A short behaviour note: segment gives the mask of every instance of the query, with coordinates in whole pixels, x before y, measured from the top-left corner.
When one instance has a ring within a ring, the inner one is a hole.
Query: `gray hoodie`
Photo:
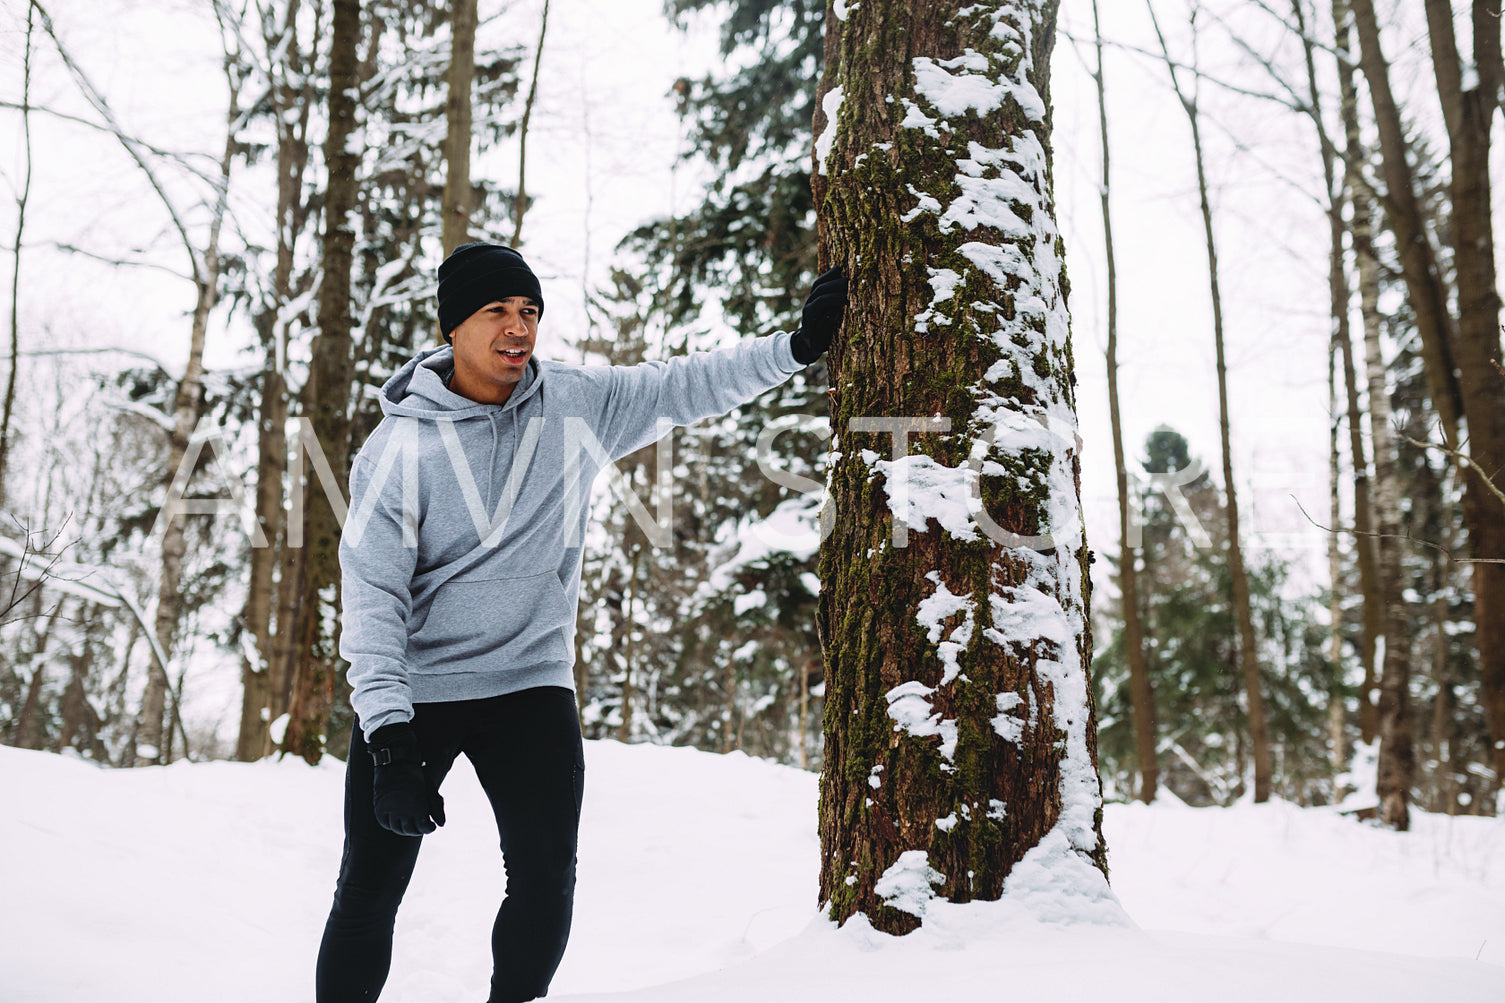
[[[582,366],[532,359],[504,405],[481,404],[451,392],[444,383],[454,369],[449,346],[420,353],[382,387],[380,403],[386,416],[359,451],[350,474],[351,504],[340,546],[343,611],[340,653],[348,661],[353,705],[366,737],[385,724],[412,719],[413,703],[479,699],[539,686],[573,687],[574,637],[584,530],[591,484],[604,465],[659,439],[661,418],[677,426],[724,413],[782,383],[802,367],[794,358],[785,332],[722,349],[632,366]]]

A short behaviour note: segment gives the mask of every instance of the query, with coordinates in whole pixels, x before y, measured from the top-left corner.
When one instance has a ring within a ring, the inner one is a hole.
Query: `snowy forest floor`
[[[878,1003],[911,999],[1316,1000],[1505,1000],[1505,821],[1415,814],[1412,833],[1391,833],[1323,811],[1280,803],[1219,809],[1109,805],[1104,813],[1114,888],[1128,918],[1109,908],[1095,922],[1069,921],[1070,903],[1041,899],[933,907],[923,930],[899,940],[875,933],[858,919],[839,931],[816,914],[815,776],[735,754],[587,742],[587,780],[574,934],[550,998],[585,1003]],[[70,758],[0,747],[0,996],[6,1003],[268,1001],[311,1003],[314,960],[340,857],[343,765],[338,761],[180,764],[162,769],[110,771]],[[395,958],[383,1003],[478,1003],[490,979],[489,932],[504,880],[489,809],[470,769],[458,764],[445,786],[449,825],[427,839],[397,926]]]

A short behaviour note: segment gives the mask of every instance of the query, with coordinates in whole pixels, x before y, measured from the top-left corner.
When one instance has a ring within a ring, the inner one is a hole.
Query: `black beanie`
[[[459,245],[437,269],[440,331],[448,339],[454,329],[487,304],[514,296],[526,296],[536,301],[541,319],[544,307],[539,281],[518,252],[509,247],[482,242]]]

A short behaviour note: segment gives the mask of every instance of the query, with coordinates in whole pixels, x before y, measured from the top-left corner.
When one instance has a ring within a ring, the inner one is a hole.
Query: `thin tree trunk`
[[[621,629],[619,646],[623,675],[617,740],[624,743],[630,742],[632,736],[634,648],[633,638],[634,626],[632,612],[639,581],[639,560],[642,553],[640,548],[634,552],[630,572],[622,582]]]
[[[1500,296],[1497,289],[1490,176],[1491,133],[1505,71],[1502,67],[1501,0],[1472,0],[1473,80],[1465,80],[1457,46],[1451,3],[1425,0],[1437,89],[1450,141],[1452,221],[1458,312],[1454,357],[1468,436],[1463,505],[1474,563],[1475,619],[1481,678],[1481,697],[1493,742],[1496,785],[1505,780],[1505,505],[1486,488],[1480,473],[1498,483],[1505,470],[1505,371],[1501,370]]]
[[[20,190],[16,197],[17,213],[16,231],[13,249],[12,288],[10,311],[10,353],[3,407],[0,411],[0,511],[4,506],[7,462],[11,445],[11,430],[20,358],[18,313],[20,292],[20,267],[27,208],[31,184],[32,158],[30,123],[30,76],[35,8],[28,3],[23,60],[23,83],[21,103],[21,117],[24,158],[24,174]]]
[[[245,657],[242,667],[244,691],[236,755],[240,761],[254,761],[272,752],[270,722],[284,709],[286,670],[278,672],[279,658],[272,627],[278,589],[274,581],[279,555],[284,549],[283,481],[287,466],[286,434],[289,400],[284,370],[290,318],[282,315],[292,298],[293,248],[307,215],[302,189],[308,154],[306,131],[312,96],[303,68],[296,28],[299,2],[292,0],[279,33],[267,39],[268,51],[283,51],[286,63],[272,90],[278,133],[277,257],[273,275],[271,303],[264,310],[267,328],[262,334],[269,349],[258,413],[258,453],[256,515],[268,546],[251,549],[248,593],[242,615],[244,628],[252,637],[257,661]]]
[[[1072,375],[1050,177],[1047,80],[1058,4],[1033,0],[967,6],[867,0],[828,17],[813,177],[822,268],[840,264],[851,282],[845,325],[829,354],[832,424],[840,439],[829,476],[840,520],[821,548],[818,622],[826,663],[825,752],[820,795],[821,897],[838,923],[861,911],[879,931],[904,934],[918,925],[932,896],[957,901],[1000,898],[1006,877],[1026,854],[1076,886],[1105,876],[1091,685],[1085,541],[1081,533]],[[902,503],[898,483],[918,467],[961,488],[980,483],[982,511],[955,521]],[[996,101],[979,97],[969,112],[952,106],[945,80],[958,68],[999,82]],[[1029,223],[1014,224],[1010,199],[1025,202]],[[909,459],[879,460],[905,443]]]
[[[1377,338],[1366,346],[1369,367],[1371,436],[1376,464],[1376,522],[1381,592],[1385,614],[1385,650],[1381,670],[1378,715],[1380,745],[1377,784],[1381,822],[1401,831],[1409,828],[1409,797],[1415,769],[1409,692],[1411,640],[1403,587],[1400,547],[1401,530],[1398,478],[1383,360]]]
[[[1329,660],[1333,668],[1334,677],[1328,696],[1329,763],[1334,775],[1341,773],[1347,761],[1346,718],[1342,689],[1343,661],[1343,600],[1345,585],[1343,580],[1339,535],[1336,530],[1342,523],[1340,496],[1341,471],[1339,445],[1337,392],[1336,341],[1335,337],[1328,349],[1329,413],[1329,469],[1330,503],[1329,524],[1336,529],[1327,534],[1327,543],[1330,584],[1329,611]]]
[[[14,727],[14,746],[25,749],[42,749],[45,744],[45,733],[40,716],[40,700],[45,678],[45,653],[62,608],[60,601],[46,617],[44,626],[34,633],[33,649],[29,660],[34,669]],[[33,595],[33,619],[41,623],[43,604],[42,591],[38,589]]]
[[[1385,644],[1380,680],[1377,721],[1380,744],[1377,787],[1382,822],[1403,831],[1409,824],[1408,799],[1415,767],[1409,697],[1411,634],[1403,592],[1400,540],[1402,532],[1397,448],[1392,427],[1391,410],[1377,311],[1373,323],[1365,313],[1365,353],[1368,388],[1370,433],[1375,462],[1375,527]],[[1354,198],[1356,220],[1368,217],[1366,193],[1359,189]],[[1360,270],[1372,269],[1372,251],[1367,245],[1359,252]],[[1355,146],[1350,155],[1358,156],[1363,151]],[[1372,274],[1363,281],[1378,281]]]
[[[1429,391],[1441,422],[1445,443],[1456,448],[1463,407],[1454,367],[1452,322],[1446,307],[1447,297],[1431,243],[1424,227],[1407,156],[1407,145],[1400,115],[1389,84],[1388,64],[1380,47],[1379,30],[1372,0],[1350,0],[1350,8],[1360,43],[1359,65],[1368,83],[1377,128],[1385,186],[1385,218],[1394,235],[1405,282],[1421,341]]]
[[[194,270],[197,295],[192,320],[189,355],[184,374],[177,387],[165,480],[171,483],[180,468],[201,411],[204,348],[210,314],[216,304],[220,269],[219,241],[227,206],[227,195],[240,118],[238,78],[232,69],[232,54],[226,50],[224,67],[229,86],[226,140],[220,164],[219,183],[208,238],[201,261],[195,256]],[[173,518],[166,526],[161,547],[162,558],[154,629],[161,651],[171,660],[182,610],[181,578],[186,546],[184,518]],[[163,665],[149,672],[142,703],[139,738],[142,766],[162,763],[163,729],[167,690],[170,684]]]
[[[530,121],[537,94],[540,68],[546,34],[550,0],[545,0],[542,12],[539,34],[530,86],[519,128],[519,177],[517,193],[514,200],[513,215],[514,229],[512,237],[513,246],[519,245],[524,217],[529,204],[526,188],[526,148]]]
[[[1156,716],[1152,684],[1145,658],[1143,630],[1139,615],[1138,548],[1130,544],[1131,500],[1122,433],[1117,377],[1116,270],[1110,208],[1110,163],[1106,89],[1098,0],[1093,0],[1094,33],[1097,61],[1094,77],[1098,98],[1102,161],[1101,198],[1107,270],[1107,377],[1119,510],[1120,547],[1119,576],[1125,645],[1129,671],[1135,739],[1140,780],[1139,799],[1148,804],[1155,799],[1158,782],[1158,768],[1156,752]]]
[[[243,701],[235,756],[244,763],[261,758],[267,750],[272,694],[272,646],[271,621],[275,588],[273,580],[279,543],[282,539],[283,476],[286,468],[286,434],[287,406],[286,385],[273,357],[264,375],[258,419],[258,451],[256,516],[268,546],[251,548],[248,592],[242,615],[243,627],[250,639],[250,649],[242,659]]]
[[[277,630],[273,638],[273,648],[269,684],[270,695],[269,716],[274,723],[288,713],[292,698],[293,671],[299,648],[298,612],[303,591],[306,547],[290,547],[284,534],[277,589]],[[285,731],[274,734],[268,731],[268,744],[263,754],[271,754],[274,745],[280,747]],[[296,471],[292,476],[303,476],[303,471]]]
[[[798,672],[798,677],[800,681],[800,691],[798,697],[798,734],[799,740],[796,764],[800,770],[804,770],[808,768],[807,746],[808,742],[809,713],[808,709],[810,685],[809,680],[809,666],[803,666]]]
[[[442,244],[445,255],[468,240],[472,197],[470,162],[472,135],[472,92],[475,58],[475,39],[478,15],[477,0],[454,0],[451,11],[451,56],[447,82],[446,119],[447,127],[445,151],[447,169],[442,201]]]
[[[1248,728],[1254,771],[1254,799],[1257,804],[1267,801],[1271,794],[1272,770],[1257,645],[1253,628],[1250,595],[1241,542],[1238,503],[1232,463],[1223,318],[1216,246],[1195,89],[1190,96],[1183,91],[1151,3],[1149,8],[1175,90],[1190,123],[1208,262],[1220,414],[1220,435],[1228,533],[1228,563],[1248,719]]]
[[[1291,0],[1295,23],[1303,48],[1313,122],[1317,131],[1328,198],[1330,306],[1346,394],[1349,447],[1352,461],[1354,490],[1354,540],[1362,602],[1362,630],[1360,654],[1366,684],[1360,702],[1361,734],[1365,741],[1373,741],[1376,715],[1370,695],[1376,672],[1377,639],[1383,629],[1383,615],[1374,538],[1369,468],[1362,437],[1363,417],[1354,360],[1350,318],[1351,291],[1345,263],[1344,236],[1347,228],[1344,217],[1345,185],[1337,170],[1337,151],[1326,130],[1315,56],[1315,45],[1307,28],[1304,0]],[[1351,77],[1351,70],[1339,65],[1339,74]]]
[[[324,149],[330,177],[326,197],[322,280],[319,293],[319,331],[313,342],[308,384],[304,387],[304,411],[311,416],[314,431],[337,477],[346,477],[349,446],[349,406],[353,364],[350,296],[354,237],[351,220],[356,201],[360,151],[350,148],[358,100],[359,55],[362,15],[360,0],[335,0],[330,55],[329,128]],[[316,764],[322,756],[336,676],[341,663],[338,654],[339,526],[328,498],[321,489],[306,492],[305,565],[297,623],[297,646],[292,667],[292,693],[282,750]]]
[[[1358,108],[1358,91],[1353,62],[1349,55],[1352,32],[1352,17],[1348,0],[1333,0],[1333,14],[1337,32],[1338,71],[1341,93],[1341,114],[1345,130],[1344,177],[1351,213],[1350,231],[1355,254],[1361,316],[1367,355],[1369,344],[1378,344],[1383,320],[1379,310],[1380,268],[1374,245],[1374,210],[1377,200],[1364,172],[1368,154],[1362,142]],[[1367,744],[1378,738],[1378,698],[1379,679],[1376,666],[1372,661],[1364,667],[1364,681],[1359,703],[1360,738]],[[1381,612],[1381,627],[1383,631],[1383,597],[1375,604]],[[1379,360],[1367,358],[1367,366],[1380,365]]]
[[[58,752],[70,747],[78,748],[80,735],[88,732],[92,712],[87,699],[87,686],[93,665],[93,635],[97,628],[98,610],[91,605],[85,605],[82,610],[85,621],[84,635],[80,650],[70,656],[70,678],[63,695],[61,711],[61,728],[53,749]]]

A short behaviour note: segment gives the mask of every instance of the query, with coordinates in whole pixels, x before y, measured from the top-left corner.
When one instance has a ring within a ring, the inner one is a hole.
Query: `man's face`
[[[539,320],[539,307],[530,297],[516,296],[490,303],[473,314],[451,332],[455,370],[450,389],[456,393],[481,403],[504,404],[522,376],[535,345]]]

